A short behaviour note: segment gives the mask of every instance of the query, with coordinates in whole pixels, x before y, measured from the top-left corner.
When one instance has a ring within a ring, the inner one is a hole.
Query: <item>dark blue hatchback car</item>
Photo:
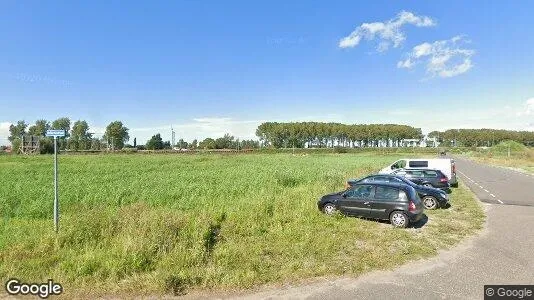
[[[389,220],[394,227],[406,227],[411,223],[417,222],[423,217],[424,207],[417,193],[414,188],[408,185],[404,184],[377,182],[372,182],[368,183],[357,183],[353,185],[347,190],[323,196],[318,202],[318,208],[326,214],[330,215],[338,211],[346,215],[377,219]]]

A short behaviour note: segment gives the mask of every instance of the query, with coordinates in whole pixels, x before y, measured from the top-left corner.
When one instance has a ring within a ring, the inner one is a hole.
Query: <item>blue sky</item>
[[[52,120],[60,116],[88,120],[94,132],[100,133],[110,121],[121,120],[131,129],[130,135],[142,143],[158,131],[169,140],[171,124],[176,129],[178,138],[193,139],[230,133],[243,138],[252,138],[257,125],[263,121],[331,121],[347,123],[401,123],[423,128],[424,133],[435,129],[484,127],[534,130],[534,38],[532,34],[534,3],[530,1],[376,1],[364,3],[357,1],[132,1],[125,2],[90,1],[1,1],[0,9],[0,143],[6,143],[8,125],[22,118],[30,123],[40,118]]]

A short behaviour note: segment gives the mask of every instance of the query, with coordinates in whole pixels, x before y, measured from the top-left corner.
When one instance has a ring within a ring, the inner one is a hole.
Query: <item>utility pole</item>
[[[173,128],[171,124],[171,148],[174,148],[175,146],[175,130],[174,132]]]

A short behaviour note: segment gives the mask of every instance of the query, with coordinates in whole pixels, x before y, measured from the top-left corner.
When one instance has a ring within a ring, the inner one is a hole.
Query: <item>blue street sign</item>
[[[46,132],[46,136],[49,137],[65,137],[66,133],[65,130],[47,130]]]

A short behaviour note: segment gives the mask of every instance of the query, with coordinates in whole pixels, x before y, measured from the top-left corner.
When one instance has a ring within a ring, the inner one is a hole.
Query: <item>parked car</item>
[[[318,202],[318,208],[326,214],[330,215],[338,211],[346,215],[368,218],[389,220],[394,227],[406,227],[411,223],[417,222],[423,217],[424,207],[413,187],[404,184],[377,182],[372,182],[368,183],[357,183],[344,191],[322,196]]]
[[[454,159],[448,158],[431,159],[423,158],[418,159],[403,159],[399,160],[379,171],[379,174],[391,174],[397,170],[402,169],[432,169],[439,170],[447,176],[449,182],[452,186],[457,187],[458,183],[456,173],[456,168],[455,164]]]
[[[424,169],[400,169],[395,171],[391,174],[400,176],[405,178],[419,185],[422,185],[428,187],[432,187],[442,189],[449,189],[450,185],[447,176],[443,174],[440,170]]]
[[[449,197],[447,193],[443,190],[430,187],[426,187],[415,183],[403,177],[395,175],[378,174],[376,175],[372,175],[359,179],[352,179],[347,181],[346,187],[349,188],[354,185],[358,183],[381,182],[385,182],[405,184],[410,186],[414,188],[421,200],[426,210],[427,209],[435,209],[439,207],[445,207],[449,201]]]

